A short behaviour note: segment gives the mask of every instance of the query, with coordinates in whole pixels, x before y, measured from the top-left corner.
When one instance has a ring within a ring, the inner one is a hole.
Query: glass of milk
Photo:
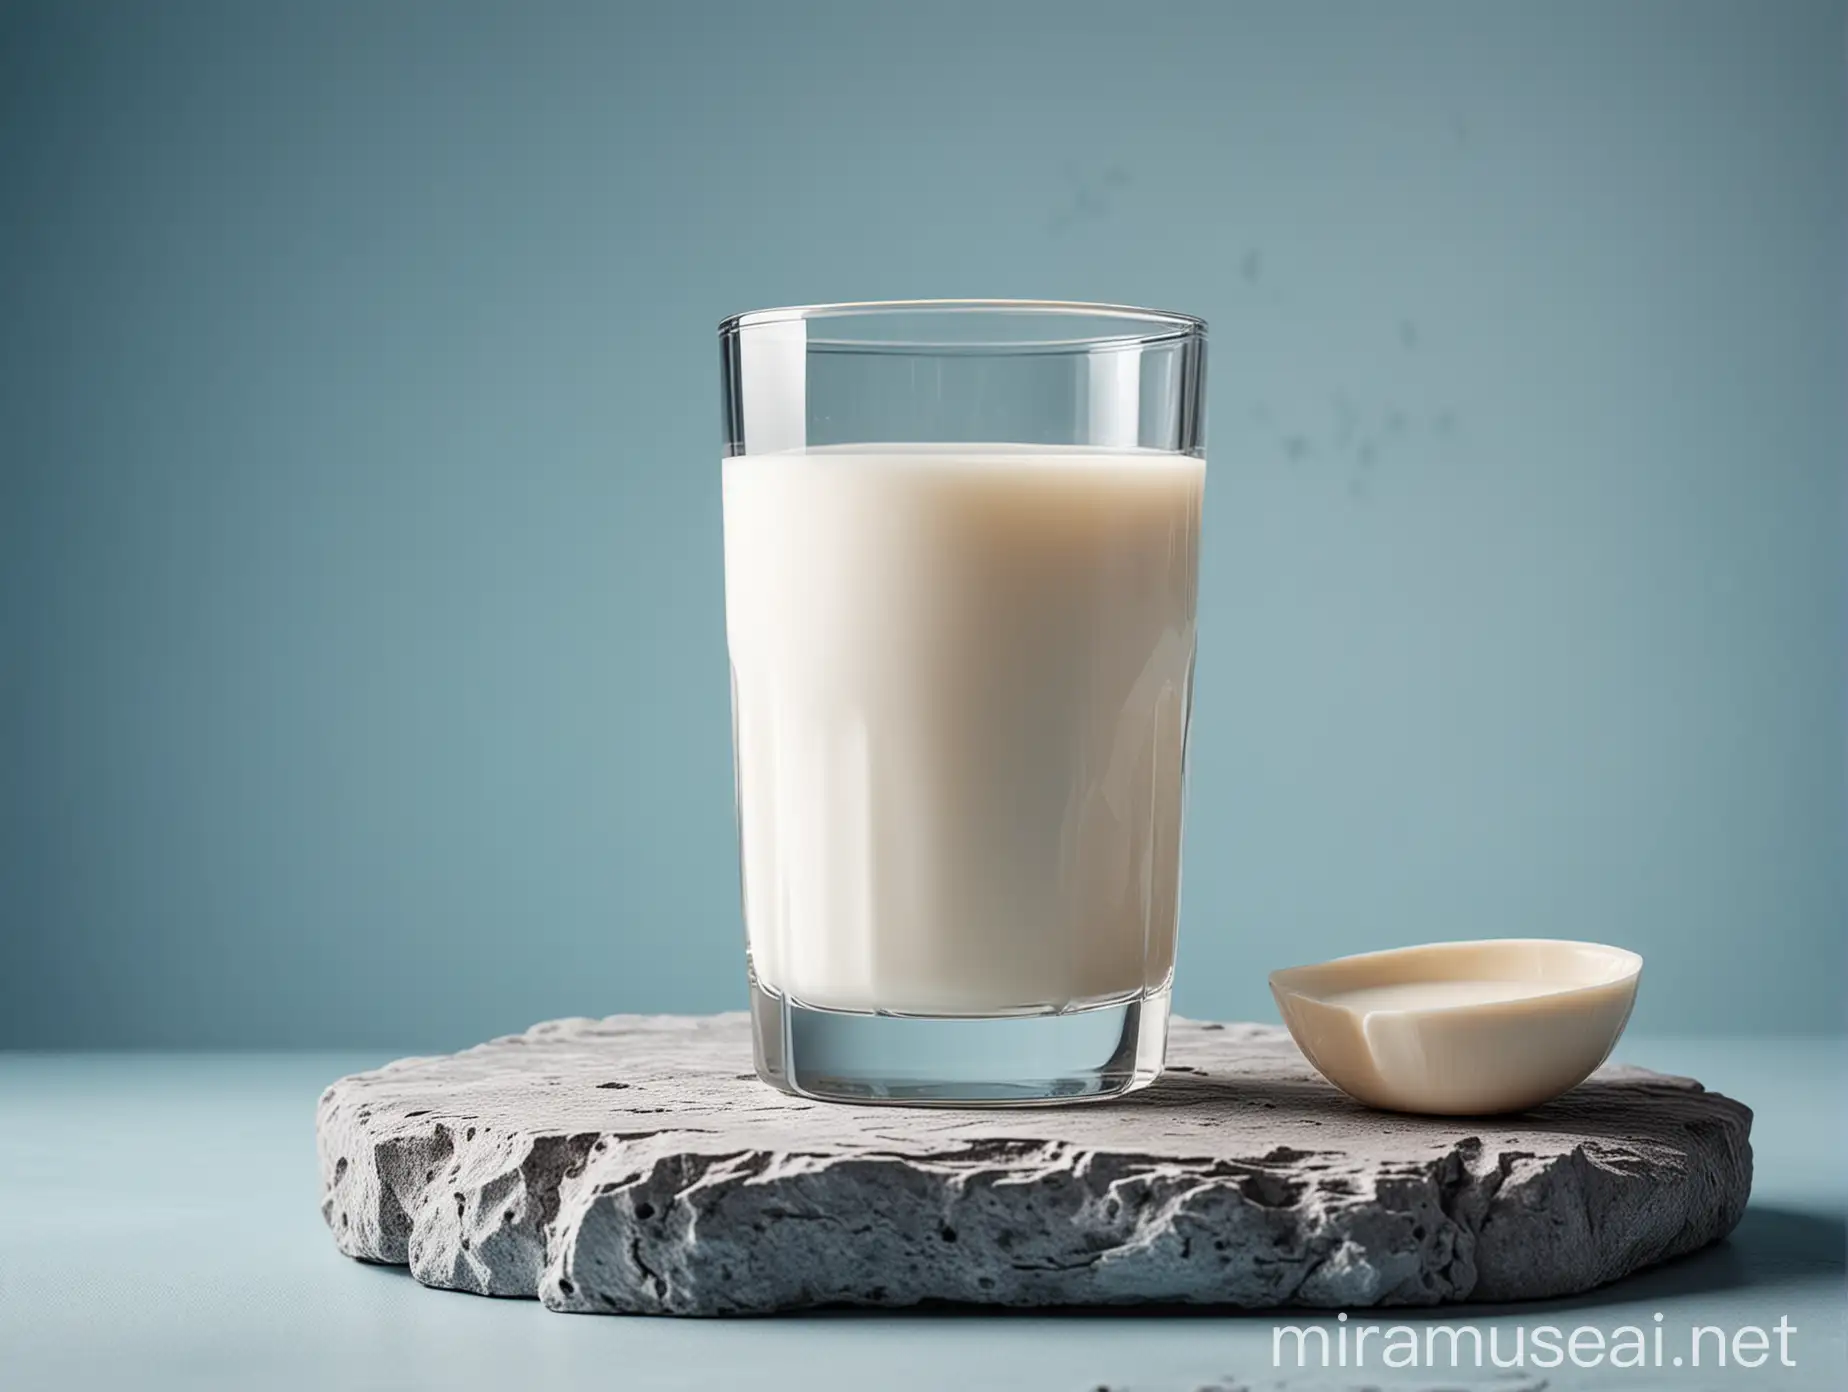
[[[1163,1065],[1175,947],[1204,469],[1205,324],[1188,316],[1122,307],[1049,302],[935,301],[774,309],[739,315],[721,324],[725,588],[744,913],[758,1074],[779,1089],[822,1100],[959,1105],[1040,1103],[1117,1096],[1151,1083]]]

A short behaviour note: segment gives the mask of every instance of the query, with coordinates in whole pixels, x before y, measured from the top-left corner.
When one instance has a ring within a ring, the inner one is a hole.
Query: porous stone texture
[[[1154,1087],[1119,1101],[1050,1109],[948,1110],[823,1105],[785,1096],[755,1080],[746,1016],[563,1019],[450,1056],[408,1059],[334,1083],[316,1113],[325,1217],[342,1252],[367,1261],[404,1264],[427,1286],[541,1299],[552,1310],[709,1315],[756,1313],[833,1303],[897,1306],[932,1300],[1027,1306],[1184,1302],[1251,1307],[1356,1307],[1514,1300],[1576,1293],[1719,1239],[1742,1217],[1751,1179],[1748,1108],[1686,1080],[1610,1065],[1564,1098],[1518,1117],[1441,1120],[1368,1111],[1322,1081],[1279,1028],[1175,1021],[1168,1071]]]

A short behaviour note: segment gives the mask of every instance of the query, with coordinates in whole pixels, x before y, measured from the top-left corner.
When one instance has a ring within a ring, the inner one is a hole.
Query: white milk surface
[[[1329,993],[1320,998],[1327,1003],[1362,1012],[1443,1009],[1501,1004],[1558,994],[1571,988],[1556,981],[1535,980],[1459,979],[1400,982]]]
[[[991,445],[852,446],[732,458],[723,463],[727,625],[733,677],[745,913],[754,970],[764,986],[814,1006],[940,1015],[1057,1008],[1121,998],[1167,982],[1173,967],[1181,836],[1183,757],[1194,648],[1203,461],[1169,453]]]

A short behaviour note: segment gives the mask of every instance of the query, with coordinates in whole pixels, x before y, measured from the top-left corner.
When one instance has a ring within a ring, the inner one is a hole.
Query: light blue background
[[[1848,158],[1841,4],[1604,4],[213,4],[0,6],[0,1045],[460,1045],[552,1015],[736,1007],[743,999],[720,580],[716,320],[740,308],[828,299],[986,294],[1107,299],[1200,312],[1212,322],[1211,465],[1178,1006],[1188,1014],[1271,1018],[1265,970],[1346,951],[1456,935],[1559,934],[1624,942],[1648,957],[1639,1029],[1834,1030],[1848,938],[1848,789],[1844,775]]]

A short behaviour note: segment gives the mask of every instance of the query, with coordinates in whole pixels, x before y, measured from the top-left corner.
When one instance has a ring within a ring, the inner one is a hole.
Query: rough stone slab
[[[1610,1065],[1562,1100],[1516,1117],[1438,1120],[1369,1112],[1316,1076],[1280,1028],[1175,1021],[1168,1072],[1154,1087],[1125,1100],[1062,1108],[988,1111],[839,1106],[788,1098],[755,1080],[745,1015],[556,1020],[451,1056],[405,1060],[334,1083],[317,1107],[324,1215],[342,1252],[367,1261],[406,1264],[425,1285],[541,1300],[553,1310],[720,1315],[839,1303],[898,1306],[933,1300],[1028,1306],[1173,1302],[1346,1308],[1549,1297],[1582,1291],[1722,1238],[1741,1218],[1751,1185],[1750,1110],[1691,1081]]]

